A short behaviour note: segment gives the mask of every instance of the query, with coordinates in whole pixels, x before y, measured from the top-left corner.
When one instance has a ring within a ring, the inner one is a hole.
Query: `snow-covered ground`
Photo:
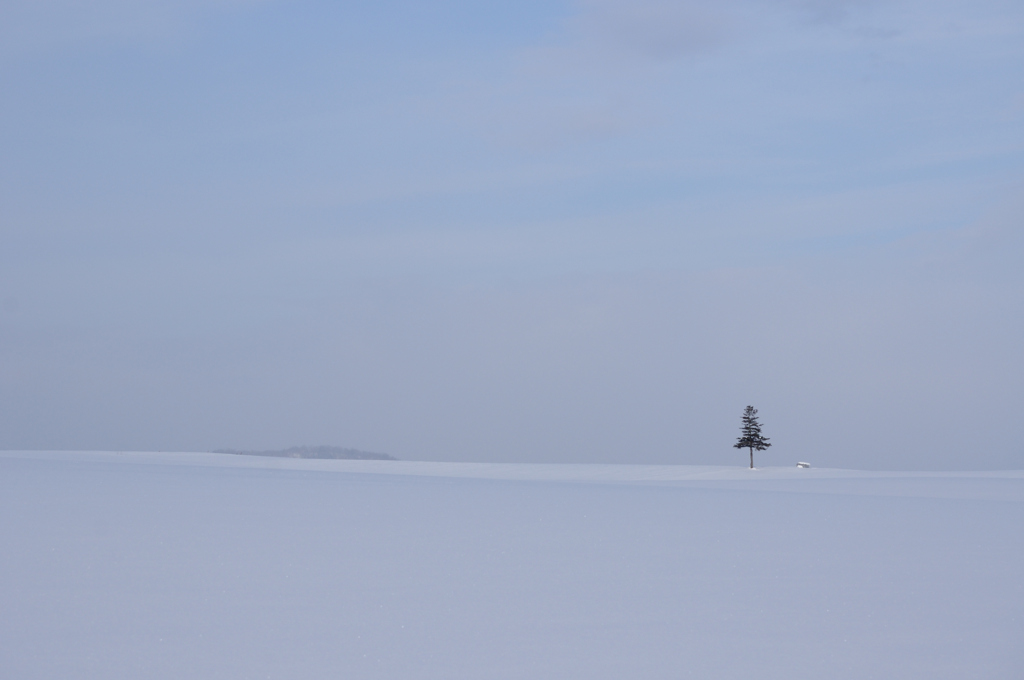
[[[37,679],[473,679],[887,679],[1024,678],[1024,473],[885,473],[789,468],[575,465],[516,465],[271,459],[211,454],[0,452],[0,678]]]

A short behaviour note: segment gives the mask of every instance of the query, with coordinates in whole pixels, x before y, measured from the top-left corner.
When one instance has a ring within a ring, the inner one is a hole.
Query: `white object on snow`
[[[796,466],[799,468],[810,468],[810,464],[805,462],[797,462]]]

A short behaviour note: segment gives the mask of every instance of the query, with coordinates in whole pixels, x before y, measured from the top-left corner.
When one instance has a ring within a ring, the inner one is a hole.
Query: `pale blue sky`
[[[383,451],[411,460],[743,463],[732,446],[744,405],[757,405],[775,445],[762,462],[868,468],[1024,468],[1019,415],[1024,400],[1024,4],[1003,1],[797,0],[508,2],[13,1],[0,4],[0,448],[209,449],[328,443]]]

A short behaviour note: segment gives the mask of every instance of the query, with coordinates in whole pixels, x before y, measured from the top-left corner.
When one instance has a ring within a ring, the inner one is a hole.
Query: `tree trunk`
[[[753,449],[751,446],[750,451],[750,469],[754,469],[753,458]]]

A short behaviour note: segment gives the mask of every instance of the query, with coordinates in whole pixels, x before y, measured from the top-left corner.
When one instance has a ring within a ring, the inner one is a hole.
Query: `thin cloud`
[[[572,29],[578,34],[581,41],[592,49],[603,52],[620,52],[661,61],[665,61],[698,54],[715,48],[725,40],[733,19],[725,8],[729,5],[701,2],[668,2],[661,0],[627,3],[614,0],[583,0],[580,4],[580,12],[572,21]]]
[[[880,0],[788,0],[786,4],[792,7],[813,23],[837,24],[849,19],[857,14],[865,12],[880,4]]]

